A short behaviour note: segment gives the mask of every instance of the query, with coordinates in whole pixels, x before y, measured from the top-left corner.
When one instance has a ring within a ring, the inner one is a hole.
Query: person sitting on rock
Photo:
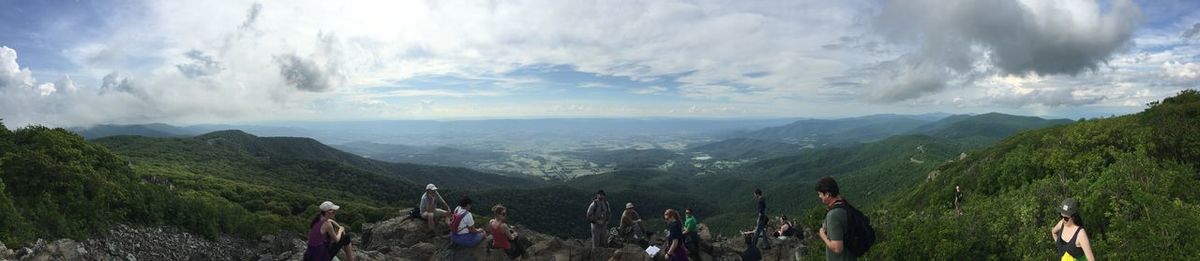
[[[779,238],[782,240],[796,235],[797,231],[794,223],[785,215],[778,217],[778,221],[780,225],[777,231],[773,232],[772,236]]]
[[[484,239],[483,230],[473,226],[475,225],[472,213],[470,211],[472,200],[468,197],[464,196],[460,201],[457,208],[455,209],[451,223],[451,227],[454,229],[450,237],[453,244],[466,247],[475,247]]]
[[[435,220],[441,220],[448,223],[448,216],[450,207],[437,191],[437,187],[433,184],[428,184],[426,187],[425,193],[422,194],[419,206],[423,219],[427,222],[428,227],[432,232],[435,228]],[[437,208],[436,203],[440,202],[445,208]]]
[[[643,220],[634,208],[633,203],[629,202],[622,213],[618,229],[622,236],[627,238],[631,237],[634,239],[640,239],[646,236],[641,224]]]
[[[492,245],[493,248],[503,250],[510,259],[515,259],[525,254],[525,249],[524,244],[519,236],[518,232],[507,224],[507,208],[502,205],[498,204],[492,207],[494,218],[489,222],[488,229],[493,238]]]
[[[320,213],[310,224],[310,230],[308,234],[308,246],[304,254],[304,261],[329,261],[333,259],[339,250],[344,250],[348,261],[354,261],[353,250],[351,243],[351,236],[345,234],[345,228],[333,220],[340,207],[329,201],[326,201],[319,205]]]

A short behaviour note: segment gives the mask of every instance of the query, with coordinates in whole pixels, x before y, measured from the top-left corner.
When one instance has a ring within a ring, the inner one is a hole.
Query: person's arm
[[[843,241],[839,240],[833,241],[835,240],[830,240],[826,234],[826,230],[823,226],[819,231],[819,235],[821,239],[827,247],[832,251],[838,254],[841,254],[843,250]]]
[[[822,227],[818,233],[822,240],[828,248],[835,253],[842,254],[844,249],[843,239],[844,239],[848,218],[845,211],[839,211],[839,209],[835,209],[828,212],[826,220],[829,227]],[[833,233],[832,237],[829,233]]]
[[[670,245],[666,254],[669,255],[670,255],[675,252],[675,250],[678,246],[678,239],[672,239]]]
[[[1060,218],[1058,223],[1052,227],[1052,232],[1051,234],[1052,238],[1052,242],[1057,242],[1058,238],[1057,237],[1058,233],[1062,230],[1063,224],[1063,220],[1061,219]]]
[[[340,240],[344,232],[344,228],[340,226],[334,227],[334,221],[329,220],[322,225],[322,231],[332,239],[332,242],[336,242]]]
[[[435,192],[435,195],[437,195],[438,200],[442,203],[446,210],[448,211],[452,210],[452,209],[440,194],[439,192]]]
[[[1093,253],[1092,249],[1090,245],[1090,241],[1086,230],[1082,230],[1078,235],[1077,243],[1083,250],[1088,261],[1089,260],[1096,260]]]

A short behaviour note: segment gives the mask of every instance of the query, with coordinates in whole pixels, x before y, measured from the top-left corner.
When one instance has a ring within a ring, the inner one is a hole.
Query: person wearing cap
[[[1095,260],[1087,233],[1084,228],[1083,221],[1079,212],[1079,204],[1074,198],[1067,198],[1059,205],[1055,207],[1061,218],[1051,231],[1058,251],[1061,252],[1061,260],[1065,261],[1084,260]]]
[[[586,217],[589,221],[591,225],[591,231],[592,247],[603,247],[608,239],[607,223],[609,219],[610,211],[610,207],[606,199],[604,190],[598,190],[595,195],[587,210]]]
[[[622,213],[618,228],[618,231],[627,237],[631,236],[636,239],[640,239],[645,236],[644,231],[641,226],[642,220],[634,208],[634,204],[630,202],[625,205],[625,208]]]
[[[308,236],[307,248],[304,254],[304,260],[325,261],[333,260],[339,250],[344,250],[348,261],[354,261],[352,244],[350,235],[345,234],[345,228],[332,219],[341,207],[329,201],[325,201],[319,205],[320,213],[310,224],[310,229]]]
[[[422,194],[419,206],[422,218],[426,220],[428,227],[431,231],[435,230],[435,220],[441,220],[448,224],[449,212],[450,207],[443,198],[437,191],[437,187],[433,184],[428,184],[426,187],[425,193]],[[436,203],[440,202],[444,208],[437,208]]]

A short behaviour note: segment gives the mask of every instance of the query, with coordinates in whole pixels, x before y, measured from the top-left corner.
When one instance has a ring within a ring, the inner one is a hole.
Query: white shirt
[[[456,207],[455,211],[456,215],[459,214],[466,213],[461,220],[459,225],[457,234],[465,234],[469,232],[468,228],[474,225],[473,215],[469,212],[465,210],[460,207]]]

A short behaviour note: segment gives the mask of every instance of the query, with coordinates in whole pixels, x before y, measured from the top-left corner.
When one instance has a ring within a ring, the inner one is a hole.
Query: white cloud
[[[656,94],[664,92],[668,90],[666,87],[658,86],[647,86],[649,87],[631,89],[630,91],[631,93],[643,95]]]
[[[911,48],[899,58],[881,63],[880,76],[869,85],[872,89],[867,96],[873,100],[893,102],[911,99],[940,91],[949,83],[969,86],[978,77],[992,75],[1078,75],[1083,72],[1094,71],[1127,46],[1142,17],[1140,8],[1129,0],[1116,0],[1103,12],[1096,0],[1039,1],[1035,0],[979,1],[963,1],[951,2],[931,0],[907,1],[887,1],[875,23],[875,28],[893,43]]]

